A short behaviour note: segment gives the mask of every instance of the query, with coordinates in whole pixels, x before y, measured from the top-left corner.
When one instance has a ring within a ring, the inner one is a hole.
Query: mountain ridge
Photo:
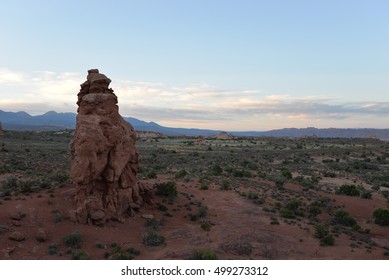
[[[248,136],[255,137],[263,136],[284,137],[298,137],[311,136],[335,138],[365,138],[374,137],[383,140],[389,140],[389,129],[363,128],[322,128],[309,127],[305,128],[287,128],[264,131],[227,131],[233,135],[240,137]],[[70,112],[63,112],[59,113],[54,111],[49,111],[41,115],[33,116],[23,111],[15,112],[7,112],[0,109],[0,120],[4,130],[54,130],[75,129],[76,119],[77,114]],[[136,130],[158,132],[170,136],[186,135],[187,136],[207,136],[214,135],[222,131],[220,130],[215,130],[191,128],[175,128],[162,126],[157,123],[144,121],[131,117],[122,117],[128,122],[132,124]]]

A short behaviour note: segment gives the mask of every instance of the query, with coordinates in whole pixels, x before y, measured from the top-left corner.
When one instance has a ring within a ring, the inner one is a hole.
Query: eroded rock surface
[[[76,187],[75,197],[77,208],[69,217],[78,222],[102,225],[109,219],[122,221],[127,216],[140,207],[149,194],[148,190],[138,183],[136,177],[138,166],[138,154],[135,147],[136,135],[135,129],[118,114],[117,97],[109,86],[111,80],[96,69],[88,70],[87,81],[81,84],[81,89],[78,95],[78,110],[76,131],[71,146],[71,178]]]

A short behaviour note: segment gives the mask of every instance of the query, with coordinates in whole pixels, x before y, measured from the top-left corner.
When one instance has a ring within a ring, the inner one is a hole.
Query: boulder
[[[16,231],[15,231],[11,233],[8,238],[11,240],[19,242],[25,240],[26,238],[24,234],[20,232]]]

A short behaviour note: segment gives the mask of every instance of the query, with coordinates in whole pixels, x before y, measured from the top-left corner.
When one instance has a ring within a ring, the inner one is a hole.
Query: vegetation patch
[[[377,208],[379,209],[374,210],[373,214],[374,220],[375,223],[381,226],[389,226],[389,210],[387,209]]]

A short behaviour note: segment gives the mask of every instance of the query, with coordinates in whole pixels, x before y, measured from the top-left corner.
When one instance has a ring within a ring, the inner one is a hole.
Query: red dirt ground
[[[344,233],[335,239],[335,246],[322,247],[317,239],[313,237],[313,226],[302,220],[295,224],[287,224],[274,213],[264,212],[262,207],[241,196],[235,190],[221,191],[217,185],[211,185],[208,190],[200,190],[197,182],[177,181],[177,187],[179,194],[173,205],[163,202],[167,206],[172,217],[167,217],[155,206],[163,200],[156,196],[154,205],[145,205],[131,218],[124,223],[111,222],[103,227],[77,224],[70,221],[66,214],[74,207],[72,196],[74,191],[72,185],[57,189],[52,193],[45,191],[28,195],[13,196],[11,200],[2,200],[0,206],[0,225],[8,230],[0,234],[0,259],[70,259],[62,242],[63,237],[77,229],[84,237],[81,249],[88,254],[91,259],[104,259],[104,252],[110,251],[110,244],[115,243],[125,248],[133,247],[141,252],[137,259],[189,259],[194,249],[212,249],[220,259],[389,259],[383,252],[383,247],[389,247],[389,228],[371,224],[373,208],[385,207],[386,202],[382,197],[374,196],[370,200],[323,193],[319,194],[335,200],[336,205],[341,206],[355,218],[362,227],[370,229],[369,237],[378,244],[370,250],[362,244],[354,248],[349,245],[357,242]],[[147,232],[142,214],[152,214],[158,219],[164,219],[166,224],[157,232],[166,238],[166,244],[158,247],[145,247],[142,243],[142,235]],[[212,225],[211,231],[202,230],[200,221],[191,221],[188,215],[197,213],[198,207],[190,202],[200,202],[208,207],[209,219]],[[20,242],[9,240],[9,236],[15,230],[25,235],[26,239]],[[38,242],[35,238],[36,232],[41,228],[47,233],[48,241]],[[151,185],[157,182],[173,179],[168,174],[146,182]],[[302,186],[287,183],[286,189],[297,192],[302,191]],[[49,244],[58,244],[58,254],[50,255],[48,251]],[[25,213],[25,217],[18,221],[11,219],[11,214],[17,212]],[[62,213],[63,221],[55,223],[55,211]],[[270,225],[271,216],[278,217],[280,225]],[[97,248],[98,242],[106,247],[102,249]]]

